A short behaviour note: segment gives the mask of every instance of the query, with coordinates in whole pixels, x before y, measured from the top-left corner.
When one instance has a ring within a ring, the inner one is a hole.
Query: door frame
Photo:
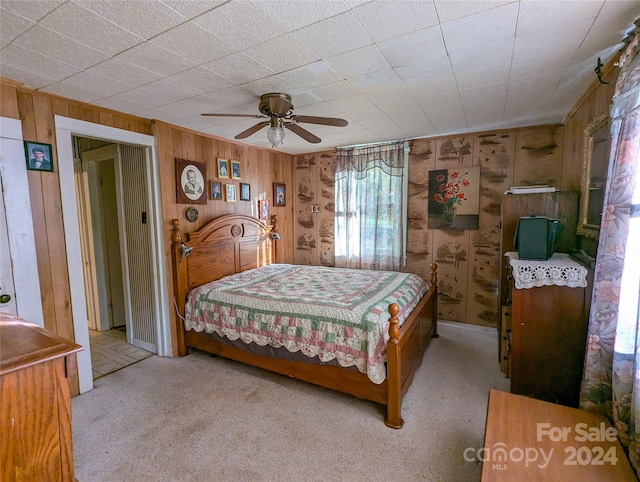
[[[83,269],[81,256],[72,256],[71,253],[80,253],[80,238],[74,170],[73,136],[98,138],[113,142],[139,145],[147,148],[148,164],[151,172],[148,181],[151,186],[150,193],[150,200],[153,207],[150,214],[153,237],[151,251],[154,273],[154,286],[157,303],[156,308],[157,354],[161,356],[171,356],[171,348],[169,302],[166,265],[163,254],[164,250],[163,221],[160,187],[160,176],[158,167],[156,141],[153,136],[56,115],[54,119],[62,203],[63,219],[71,295],[75,341],[86,349],[78,353],[78,375],[81,394],[92,389],[93,383]]]
[[[0,116],[0,133],[2,147],[0,169],[3,201],[5,208],[10,256],[14,260],[12,273],[15,293],[15,299],[18,316],[38,325],[44,328],[44,321],[34,233],[23,139],[22,130],[22,122],[18,119],[9,118]]]

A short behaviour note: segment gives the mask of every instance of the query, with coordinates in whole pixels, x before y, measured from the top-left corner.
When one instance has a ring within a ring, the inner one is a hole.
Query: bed
[[[377,291],[383,298],[362,303],[368,310],[386,318],[382,312],[385,307],[389,314],[388,332],[373,340],[372,345],[382,350],[370,350],[368,359],[383,363],[370,363],[363,365],[357,356],[338,354],[332,349],[317,351],[306,349],[300,350],[284,343],[268,342],[274,338],[257,332],[246,335],[235,333],[234,322],[221,329],[204,329],[204,324],[224,313],[239,317],[241,311],[247,311],[252,322],[237,322],[254,327],[261,324],[274,330],[294,330],[300,336],[301,325],[291,317],[277,316],[273,319],[260,318],[261,323],[255,322],[255,318],[277,310],[265,307],[269,296],[288,314],[293,299],[283,300],[275,287],[283,272],[290,282],[301,279],[303,267],[285,264],[276,264],[279,234],[275,215],[270,226],[250,216],[233,214],[216,218],[194,232],[182,235],[177,218],[173,220],[172,249],[174,284],[178,314],[176,330],[179,356],[185,356],[191,348],[197,349],[342,392],[386,406],[385,425],[400,429],[404,424],[401,414],[402,399],[409,388],[431,338],[437,337],[437,288],[436,265],[432,263],[430,284],[414,295],[402,289],[377,289],[377,278],[398,278],[401,287],[407,287],[410,278],[400,277],[387,272],[369,276],[371,283],[360,285],[354,296],[359,299],[360,291]],[[214,307],[216,314],[203,314],[202,305],[195,306],[193,299],[203,299],[206,307],[209,302],[205,294],[216,291],[228,296],[236,295],[254,304],[249,308],[239,310],[238,298],[219,299],[221,308]],[[326,319],[313,312],[317,328]],[[248,276],[258,276],[258,285],[252,286]],[[324,275],[337,268],[317,267]],[[325,290],[330,283],[326,280],[319,289]],[[346,297],[344,287],[342,282],[339,292]],[[268,288],[262,294],[256,286]],[[318,283],[317,273],[310,282]],[[189,294],[195,294],[200,289],[199,293],[190,299]]]

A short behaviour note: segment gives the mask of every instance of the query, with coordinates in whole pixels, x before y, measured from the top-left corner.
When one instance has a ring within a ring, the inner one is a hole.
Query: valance
[[[351,174],[357,179],[365,178],[367,170],[377,167],[381,168],[386,175],[397,176],[402,176],[405,156],[405,141],[400,141],[385,144],[369,145],[361,147],[338,149],[336,157],[336,173],[337,179]]]

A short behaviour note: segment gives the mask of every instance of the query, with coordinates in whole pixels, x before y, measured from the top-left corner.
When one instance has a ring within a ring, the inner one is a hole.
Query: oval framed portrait
[[[176,159],[177,200],[178,203],[202,204],[206,204],[207,200],[207,193],[205,176],[206,170],[205,164],[181,159]]]

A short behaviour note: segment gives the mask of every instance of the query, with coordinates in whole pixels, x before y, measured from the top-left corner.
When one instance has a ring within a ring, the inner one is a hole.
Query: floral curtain
[[[345,149],[338,149],[336,160],[335,189],[335,240],[336,266],[341,267],[401,271],[404,253],[404,233],[403,212],[405,196],[404,180],[405,170],[405,141],[401,141],[388,144]]]
[[[613,422],[621,442],[626,449],[636,473],[640,473],[640,342],[638,337],[640,286],[640,175],[638,171],[640,164],[640,59],[637,34],[621,57],[620,64],[621,70],[618,78],[611,111],[612,145],[595,273],[594,288],[588,331],[588,342],[580,400],[581,408],[608,416]]]

